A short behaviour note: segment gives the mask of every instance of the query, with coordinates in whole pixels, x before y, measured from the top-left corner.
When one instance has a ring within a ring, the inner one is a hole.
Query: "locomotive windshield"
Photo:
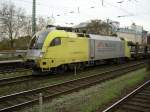
[[[39,34],[35,35],[34,36],[31,41],[29,48],[32,49],[42,49],[43,44],[45,39],[50,31],[45,31],[41,32]]]

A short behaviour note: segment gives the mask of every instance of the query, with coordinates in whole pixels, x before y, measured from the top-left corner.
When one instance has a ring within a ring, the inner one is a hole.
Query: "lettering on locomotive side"
[[[115,50],[116,46],[116,44],[112,43],[99,42],[96,46],[98,52],[103,52],[101,51],[106,52],[106,51],[109,52],[107,51],[111,52]]]
[[[100,42],[97,44],[97,48],[101,48],[112,47],[116,47],[116,44],[112,43],[108,43]]]

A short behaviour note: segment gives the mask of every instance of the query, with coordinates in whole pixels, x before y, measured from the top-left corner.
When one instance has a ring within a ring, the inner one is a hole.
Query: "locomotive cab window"
[[[33,39],[31,41],[29,48],[32,49],[42,49],[42,47],[47,36],[50,31],[43,31],[39,33],[35,35],[34,35]]]
[[[54,38],[50,44],[50,46],[54,46],[61,45],[61,39],[58,37],[55,38],[55,40]]]

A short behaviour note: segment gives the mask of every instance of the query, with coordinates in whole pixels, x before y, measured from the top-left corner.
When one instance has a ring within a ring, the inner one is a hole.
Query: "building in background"
[[[80,24],[73,27],[74,28],[78,29],[79,32],[83,32],[95,34],[104,35],[112,35],[116,34],[116,32],[119,27],[120,23],[116,21],[113,21],[109,19],[105,20],[93,20],[85,22],[80,23]]]
[[[128,41],[134,44],[138,43],[139,44],[147,44],[147,34],[148,32],[144,30],[142,26],[136,25],[134,22],[131,26],[123,28],[120,28],[120,23],[116,21],[113,21],[109,19],[105,20],[107,21],[104,21],[107,25],[111,27],[111,30],[108,30],[113,33],[111,34],[117,34],[118,37],[120,37],[124,38]],[[83,31],[87,31],[88,27],[88,24],[90,24],[90,22],[83,22],[76,26],[74,26],[74,28],[78,28],[78,30],[82,32]],[[94,29],[92,30],[94,30],[98,29],[96,28],[96,24],[95,27],[93,26]],[[101,28],[104,29],[105,29],[105,27]],[[107,31],[107,26],[106,29]]]
[[[142,44],[146,44],[147,42],[147,31],[144,30],[142,26],[137,25],[136,26],[134,22],[130,27],[120,28],[118,29],[117,34],[119,37],[123,37],[123,38],[127,39],[127,41],[131,42],[135,44],[135,43]]]
[[[112,28],[112,32],[116,33],[120,26],[120,22],[111,20],[109,19],[106,20],[107,24],[109,24]]]
[[[150,34],[148,34],[146,40],[147,44],[150,45]]]
[[[79,32],[81,32],[85,31],[86,33],[87,29],[87,25],[91,22],[87,21],[85,22],[83,22],[75,26],[73,26],[73,28],[78,29]]]

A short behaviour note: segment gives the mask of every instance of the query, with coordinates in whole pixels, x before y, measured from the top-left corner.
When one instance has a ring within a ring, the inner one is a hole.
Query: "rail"
[[[35,89],[30,90],[17,93],[5,96],[0,97],[1,107],[0,112],[16,111],[17,110],[21,109],[25,107],[29,107],[32,106],[38,102],[38,94],[41,93],[43,94],[43,100],[51,99],[63,94],[69,93],[83,88],[86,88],[92,85],[113,79],[117,77],[119,77],[125,74],[126,73],[133,71],[142,67],[144,67],[144,63],[145,65],[144,61],[143,63],[138,63],[128,66],[130,65],[128,65],[118,68],[101,73],[94,74],[94,75],[81,78],[76,79],[58,84],[48,86]]]
[[[147,100],[149,100],[148,96],[150,96],[150,80],[147,81],[136,89],[121,99],[109,107],[103,111],[101,112],[109,112],[118,111],[122,112],[120,111],[129,112],[139,111],[142,112],[146,112],[150,111],[150,108],[149,108],[145,105],[149,105],[150,106],[149,103],[150,105],[150,101]],[[141,103],[143,108],[139,108],[140,105],[141,107]],[[146,90],[147,88],[147,92],[143,92]],[[131,101],[130,103],[128,102]],[[143,97],[144,96],[146,97]]]

